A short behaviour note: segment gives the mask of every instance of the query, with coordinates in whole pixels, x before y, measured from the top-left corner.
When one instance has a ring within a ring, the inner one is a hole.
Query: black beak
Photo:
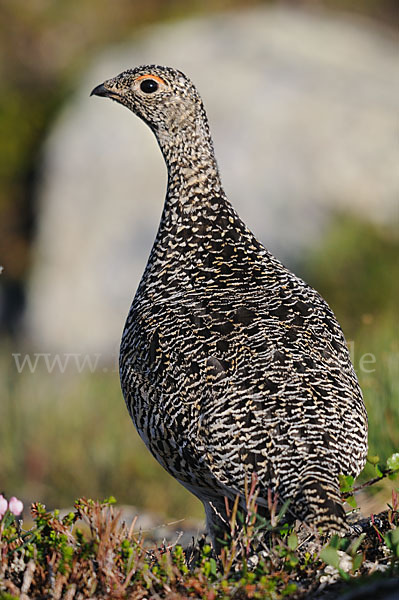
[[[101,84],[97,86],[91,91],[90,96],[96,95],[102,97],[106,97],[110,95],[110,91],[103,85],[105,84]]]

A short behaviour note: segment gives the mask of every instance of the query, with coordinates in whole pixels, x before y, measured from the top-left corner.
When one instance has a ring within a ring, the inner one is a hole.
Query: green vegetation
[[[58,511],[50,513],[38,502],[31,507],[35,525],[28,531],[21,530],[20,524],[8,510],[0,521],[0,549],[1,553],[0,600],[10,600],[19,596],[21,591],[31,598],[113,598],[204,598],[210,600],[229,598],[244,600],[248,598],[272,598],[276,600],[286,597],[309,598],[319,586],[333,584],[342,593],[342,581],[346,586],[366,584],[375,580],[375,561],[379,561],[382,568],[378,578],[391,578],[399,574],[399,538],[397,497],[393,506],[358,537],[348,539],[335,536],[323,547],[322,540],[316,535],[309,542],[309,534],[300,542],[297,533],[282,523],[280,514],[272,513],[270,522],[256,516],[254,498],[247,500],[248,516],[237,531],[236,525],[240,518],[236,503],[231,516],[231,538],[224,544],[220,558],[214,556],[209,545],[202,542],[185,550],[179,545],[159,548],[146,545],[144,539],[120,521],[112,506],[115,500],[111,498],[101,503],[83,498],[75,502],[74,509],[61,520]],[[259,543],[257,537],[260,527],[268,529],[268,536]]]

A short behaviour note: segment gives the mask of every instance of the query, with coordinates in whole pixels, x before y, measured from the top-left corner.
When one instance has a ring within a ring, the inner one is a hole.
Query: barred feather
[[[362,396],[341,329],[328,305],[316,291],[282,265],[249,231],[224,195],[203,104],[193,84],[180,71],[152,65],[129,70],[97,87],[92,93],[110,97],[132,110],[152,127],[168,167],[168,191],[158,233],[127,319],[120,348],[120,377],[126,404],[139,434],[160,464],[204,503],[208,526],[214,541],[227,522],[224,498],[244,497],[246,483],[255,472],[259,483],[259,505],[267,508],[268,489],[277,494],[281,502],[291,499],[290,515],[329,532],[345,528],[345,515],[340,498],[338,478],[340,473],[357,476],[364,465],[367,448],[367,418]]]

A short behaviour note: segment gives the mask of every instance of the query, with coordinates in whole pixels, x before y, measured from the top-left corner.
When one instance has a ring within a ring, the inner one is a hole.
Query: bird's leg
[[[207,531],[211,539],[213,549],[216,555],[220,555],[224,540],[229,539],[230,535],[230,524],[224,503],[217,503],[213,501],[203,501],[206,517],[206,525]]]

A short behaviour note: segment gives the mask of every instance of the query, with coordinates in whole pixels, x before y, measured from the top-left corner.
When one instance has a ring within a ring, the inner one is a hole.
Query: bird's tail
[[[297,515],[300,519],[305,521],[309,525],[317,529],[321,529],[323,533],[344,533],[347,529],[346,516],[340,495],[338,476],[334,477],[330,474],[324,473],[312,472],[305,473],[301,480],[299,497],[296,505],[302,514]]]

